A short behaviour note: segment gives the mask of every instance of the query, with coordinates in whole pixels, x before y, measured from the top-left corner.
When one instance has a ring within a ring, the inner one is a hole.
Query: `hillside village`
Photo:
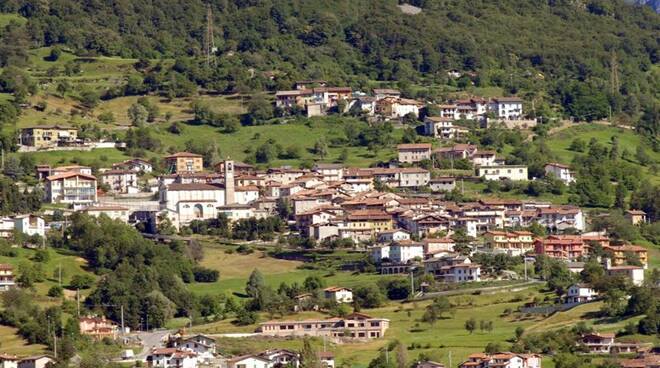
[[[521,0],[462,2],[361,0],[324,2],[167,0],[107,2],[0,0],[0,368],[660,368],[660,202],[659,15],[648,7],[618,0],[543,3]]]

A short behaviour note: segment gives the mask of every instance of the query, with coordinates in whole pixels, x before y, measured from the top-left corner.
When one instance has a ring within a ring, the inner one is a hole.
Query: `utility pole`
[[[410,299],[414,298],[414,291],[415,293],[414,284],[414,269],[411,268],[410,273],[411,292],[411,294],[412,298]]]
[[[528,257],[524,256],[524,277],[526,282],[528,280],[527,269],[527,258]]]
[[[80,292],[79,294],[80,288],[76,289],[76,293],[77,307],[77,315],[79,319],[80,317]]]
[[[53,331],[54,341],[53,351],[54,353],[54,357],[57,361],[58,352],[57,351],[57,337],[56,330]]]
[[[59,286],[62,286],[62,272],[61,261],[58,265],[58,278]]]
[[[121,335],[123,336],[125,332],[124,317],[124,309],[123,305],[120,306],[121,322],[121,330],[122,328]]]

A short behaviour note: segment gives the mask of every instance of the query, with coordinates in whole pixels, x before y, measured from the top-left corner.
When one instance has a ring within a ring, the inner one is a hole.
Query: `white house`
[[[488,107],[490,112],[494,113],[498,119],[505,120],[521,120],[523,115],[522,99],[515,97],[499,97],[491,100]]]
[[[480,281],[480,265],[472,263],[464,263],[453,265],[448,267],[442,276],[443,280],[447,282],[467,282]]]
[[[193,352],[197,354],[198,360],[208,363],[210,363],[212,359],[214,359],[216,351],[216,344],[215,340],[211,338],[204,335],[196,335],[183,339],[178,346],[182,349],[187,350]]]
[[[145,173],[149,173],[153,171],[153,167],[151,163],[143,159],[135,158],[136,159],[132,159],[119,163],[113,164],[113,169],[119,169],[135,171]]]
[[[423,105],[419,102],[414,100],[409,99],[399,98],[393,103],[392,108],[392,117],[396,118],[400,118],[405,116],[412,113],[415,117],[419,116],[419,108]]]
[[[8,264],[0,264],[0,291],[6,291],[11,289],[16,286],[15,280],[15,276],[13,272],[13,266]]]
[[[271,349],[258,354],[260,356],[269,359],[272,363],[272,367],[286,367],[295,368],[299,367],[300,363],[300,359],[299,354],[293,351],[288,350],[284,349]]]
[[[321,368],[335,368],[335,365],[334,354],[330,352],[319,352],[318,355],[319,360]]]
[[[318,163],[313,166],[313,171],[321,175],[324,181],[341,181],[343,178],[343,164],[338,164]]]
[[[50,365],[55,363],[55,360],[51,357],[47,355],[39,355],[35,356],[26,357],[21,359],[18,364],[18,368],[45,368],[50,366]]]
[[[97,201],[97,181],[94,176],[71,171],[46,177],[45,190],[45,200],[50,203],[92,203]]]
[[[339,303],[353,303],[353,294],[351,288],[337,287],[330,287],[325,289],[324,290],[324,297],[327,299],[331,299]]]
[[[16,356],[3,353],[0,353],[0,368],[18,368],[18,366],[19,358]]]
[[[14,228],[18,231],[29,236],[38,235],[44,237],[45,235],[45,223],[44,219],[38,216],[32,215],[21,215],[14,218]]]
[[[253,202],[259,199],[259,188],[254,185],[250,185],[246,186],[235,186],[235,204],[248,204]]]
[[[405,240],[410,240],[410,234],[408,231],[400,229],[396,229],[392,230],[388,230],[382,231],[377,234],[377,243],[388,243]]]
[[[557,178],[561,180],[567,185],[568,185],[576,180],[573,174],[570,170],[570,167],[566,165],[558,163],[549,163],[545,165],[545,171],[546,175],[550,174]]]
[[[437,177],[429,180],[429,186],[433,192],[445,191],[448,192],[453,191],[456,185],[456,179],[453,177]]]
[[[227,368],[271,368],[273,363],[269,358],[263,356],[257,355],[245,355],[232,358],[227,361]]]
[[[4,217],[0,218],[0,238],[7,238],[11,237],[13,232],[15,228],[15,222],[13,218],[7,217]]]
[[[374,262],[374,263],[378,264],[382,263],[384,259],[390,260],[390,246],[388,245],[383,245],[381,246],[377,246],[370,248],[370,251],[371,257]]]
[[[117,193],[139,193],[140,190],[138,184],[137,176],[138,172],[130,170],[107,170],[100,175],[103,184],[107,185],[110,189],[110,192]]]
[[[424,129],[425,135],[434,137],[442,139],[453,139],[467,131],[463,128],[455,127],[453,123],[454,119],[450,117],[426,117],[424,121]]]
[[[644,282],[644,268],[637,266],[612,266],[607,268],[607,274],[611,276],[616,275],[623,275],[629,279],[633,285],[637,286],[641,286]]]
[[[152,350],[146,359],[148,367],[157,368],[197,368],[198,361],[197,360],[197,354],[191,351],[188,351],[176,348],[157,348]]]
[[[569,287],[567,292],[566,303],[570,304],[573,303],[583,303],[591,301],[599,295],[590,285],[584,284],[574,284]]]
[[[584,231],[586,226],[583,212],[579,207],[571,206],[552,206],[554,207],[542,208],[538,208],[537,212],[536,221],[547,228],[555,230],[562,230],[570,228],[573,228],[579,231]]]
[[[477,168],[477,176],[484,178],[486,180],[495,180],[508,179],[512,181],[521,181],[528,180],[528,170],[527,166],[521,165],[503,165],[499,166],[481,166]]]
[[[403,241],[395,242],[390,245],[389,258],[391,262],[400,263],[406,263],[412,260],[417,259],[423,259],[424,255],[424,245],[420,243],[413,242],[408,240],[409,241]]]

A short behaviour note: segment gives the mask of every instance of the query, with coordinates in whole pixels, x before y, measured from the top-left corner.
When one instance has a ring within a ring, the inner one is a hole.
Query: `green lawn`
[[[630,153],[633,164],[638,165],[634,158],[637,147],[640,146],[644,147],[646,151],[656,162],[660,162],[660,152],[654,152],[651,148],[641,137],[631,130],[595,124],[580,124],[562,131],[546,139],[546,142],[562,164],[570,164],[576,153],[568,149],[574,139],[580,138],[587,143],[593,138],[602,144],[609,146],[611,145],[611,137],[616,136],[619,140],[619,149],[621,152],[627,149]],[[642,172],[656,183],[660,183],[660,175],[654,175],[648,171],[648,167],[638,166]]]
[[[12,22],[16,22],[21,25],[26,23],[27,19],[18,14],[10,13],[0,13],[0,28],[4,28]]]
[[[103,148],[89,151],[56,151],[25,153],[32,156],[33,156],[38,164],[48,164],[58,166],[76,163],[85,165],[89,165],[96,161],[103,167],[110,167],[112,163],[120,162],[129,158],[121,151],[114,148]]]

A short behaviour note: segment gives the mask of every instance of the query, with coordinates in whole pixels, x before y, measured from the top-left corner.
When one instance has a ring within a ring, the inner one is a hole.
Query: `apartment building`
[[[494,113],[497,118],[501,120],[521,120],[523,116],[523,102],[521,98],[513,96],[515,97],[503,97],[493,98],[490,102],[488,106],[489,111]]]
[[[78,130],[73,128],[60,126],[33,126],[35,127],[23,128],[19,137],[21,145],[29,146],[39,148],[49,148],[70,145],[78,142]]]
[[[128,170],[112,169],[114,170],[107,170],[100,175],[102,183],[108,186],[111,192],[124,194],[131,193],[137,193],[141,190],[138,185],[138,171]]]
[[[97,201],[97,180],[95,176],[73,172],[65,172],[65,173],[48,176],[45,183],[45,201],[52,203],[68,203],[72,204],[81,203],[92,203]]]
[[[425,160],[430,160],[431,156],[431,151],[432,145],[425,143],[421,143],[417,144],[401,144],[397,145],[398,157],[398,161],[402,163],[414,163],[419,162]]]
[[[165,162],[166,166],[170,172],[175,173],[184,173],[199,172],[203,171],[203,156],[197,154],[186,152],[179,152],[165,157]]]
[[[525,231],[517,231],[509,232],[492,230],[484,233],[485,243],[486,247],[495,252],[502,252],[511,255],[521,255],[533,250],[534,250],[534,241],[532,233]]]

